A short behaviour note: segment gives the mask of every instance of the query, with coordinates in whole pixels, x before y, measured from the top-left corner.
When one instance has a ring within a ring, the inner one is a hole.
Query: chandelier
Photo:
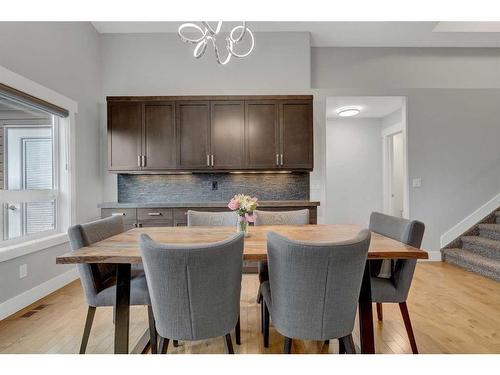
[[[214,28],[208,21],[203,21],[201,26],[194,23],[184,23],[179,27],[178,32],[180,39],[184,42],[196,45],[193,54],[196,59],[201,58],[205,53],[208,44],[212,44],[217,62],[222,65],[226,65],[230,61],[231,57],[242,58],[246,57],[253,51],[255,42],[253,33],[246,25],[246,21],[241,25],[234,27],[225,38],[225,51],[221,52],[217,44],[217,38],[221,38],[220,32],[222,25],[222,21],[218,21]],[[250,47],[246,52],[238,51],[236,47],[245,39],[249,39]]]

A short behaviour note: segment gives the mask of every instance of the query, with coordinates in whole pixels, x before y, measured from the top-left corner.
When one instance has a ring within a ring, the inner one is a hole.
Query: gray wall
[[[394,77],[375,68],[364,60],[388,59],[375,50],[371,55],[368,48],[361,56],[358,48],[312,48],[312,81],[315,86],[315,122],[326,123],[324,112],[326,96],[385,95],[406,96],[408,105],[408,135],[409,179],[422,178],[422,188],[410,188],[410,217],[422,220],[426,225],[423,247],[433,252],[434,259],[439,259],[440,236],[500,192],[500,155],[498,144],[500,137],[500,92],[499,88],[477,89],[463,87],[497,87],[500,63],[498,49],[475,49],[467,52],[472,56],[473,51],[477,50],[477,61],[470,57],[470,66],[462,66],[462,72],[456,71],[453,81],[449,77],[449,69],[457,63],[455,58],[460,52],[448,48],[446,54],[441,53],[441,61],[433,67],[427,64],[416,65],[414,70],[406,72],[413,77],[402,76],[398,85],[394,85]],[[352,66],[344,66],[335,61],[337,53],[357,67],[365,78],[370,75],[378,76],[376,83],[372,80],[364,81],[353,75]],[[314,146],[322,150],[316,162],[317,172],[324,176],[326,142],[321,141]],[[404,48],[397,50],[401,66],[411,65],[414,54]],[[489,83],[485,82],[485,74],[492,78]],[[439,54],[434,47],[429,53]],[[479,68],[486,66],[490,69],[484,71]],[[431,88],[423,88],[424,83]],[[405,59],[403,52],[408,52]],[[323,192],[324,199],[329,199]]]
[[[104,200],[113,201],[117,199],[117,176],[107,172],[106,147],[106,120],[105,97],[111,95],[192,95],[217,94],[310,94],[310,47],[309,34],[305,32],[295,33],[255,33],[256,45],[254,52],[246,59],[236,59],[226,66],[221,66],[216,63],[212,52],[209,47],[204,57],[198,60],[192,57],[193,46],[181,42],[176,34],[102,34],[102,84],[101,107],[101,151],[103,156],[101,166]]]
[[[326,197],[326,222],[338,224],[343,223],[366,225],[366,219],[372,211],[382,211],[382,157],[381,120],[374,118],[336,118],[327,120],[326,127]]]
[[[99,121],[97,101],[100,95],[99,36],[90,23],[38,22],[34,23],[0,22],[0,65],[36,82],[60,93],[78,102],[79,112],[76,118],[76,217],[79,222],[92,219],[98,216],[97,204],[102,201],[99,167],[98,128]],[[55,257],[67,251],[69,247],[65,245],[51,248],[19,258],[0,263],[0,303],[10,298],[34,287],[68,270],[68,267],[55,264]],[[28,264],[28,277],[19,280],[19,266],[20,262]]]

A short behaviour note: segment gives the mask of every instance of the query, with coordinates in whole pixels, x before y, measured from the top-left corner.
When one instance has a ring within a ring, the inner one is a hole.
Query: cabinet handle
[[[148,213],[148,216],[162,216],[162,213],[160,212],[152,212]]]
[[[146,167],[146,155],[142,155],[141,158],[142,156],[142,167]]]
[[[211,165],[213,168],[214,164],[214,156],[212,153],[211,158]]]
[[[138,165],[138,167],[142,167],[142,160],[141,155],[138,155],[137,161]]]
[[[279,162],[279,154],[276,154],[276,165],[279,166],[280,165]]]
[[[125,216],[125,213],[121,212],[116,212],[111,214],[113,216]]]
[[[210,166],[210,155],[207,154],[207,166]]]
[[[283,166],[283,154],[281,154],[281,166]]]

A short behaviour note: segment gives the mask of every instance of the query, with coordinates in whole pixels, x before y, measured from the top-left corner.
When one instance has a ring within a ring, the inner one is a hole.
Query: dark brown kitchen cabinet
[[[173,102],[166,104],[144,104],[144,124],[142,153],[143,157],[142,170],[168,170],[176,168],[176,153],[175,130],[175,106]]]
[[[229,169],[242,169],[244,166],[244,101],[211,101],[211,119],[210,126],[211,130],[210,145],[210,166],[214,169],[224,170]]]
[[[208,101],[198,102],[195,101],[191,102],[178,102],[176,105],[176,126],[177,130],[178,166],[179,169],[188,169],[201,170],[210,168],[211,163],[209,146],[210,142],[210,105]]]
[[[280,168],[280,139],[279,116],[279,106],[277,102],[273,101],[262,101],[250,102],[245,102],[245,140],[246,162],[246,167],[250,169],[275,169]]]
[[[280,104],[281,151],[280,160],[281,168],[290,169],[313,169],[313,121],[312,106],[311,102],[287,102]]]
[[[133,171],[140,170],[141,140],[142,116],[141,103],[115,102],[117,103],[108,103],[108,156],[109,170],[114,171]]]
[[[273,171],[277,170],[296,171],[309,171],[313,169],[313,111],[312,96],[215,96],[183,97],[108,97],[108,148],[109,170],[120,173],[125,172],[137,173],[141,171],[159,172],[192,171]]]

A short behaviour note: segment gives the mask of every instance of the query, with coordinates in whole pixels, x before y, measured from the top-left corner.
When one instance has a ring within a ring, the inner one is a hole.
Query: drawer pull
[[[152,212],[148,213],[148,216],[162,216],[162,213],[158,212]]]
[[[125,216],[126,214],[122,212],[116,212],[111,214],[113,215],[111,216]]]

